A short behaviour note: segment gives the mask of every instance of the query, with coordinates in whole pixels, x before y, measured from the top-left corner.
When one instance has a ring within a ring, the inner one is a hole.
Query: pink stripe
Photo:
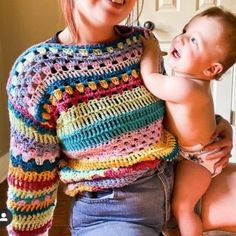
[[[81,151],[71,151],[65,152],[66,156],[73,159],[82,159],[88,157],[95,159],[107,158],[111,159],[112,157],[116,158],[119,156],[128,155],[129,153],[144,149],[156,143],[160,140],[163,127],[162,123],[162,119],[157,121],[146,127],[135,132],[125,134],[120,137],[115,139],[108,143],[100,145],[99,147],[91,148]]]
[[[39,154],[36,149],[30,148],[27,149],[23,143],[16,142],[14,138],[12,138],[11,141],[11,147],[12,155],[16,156],[21,155],[22,155],[22,159],[26,162],[27,162],[32,159],[34,159],[35,160],[37,164],[42,165],[45,160],[49,160],[50,162],[54,162],[56,158],[60,155],[60,151],[58,146],[53,150],[44,151],[43,154]]]
[[[147,170],[149,169],[154,170],[160,162],[160,160],[156,160],[152,161],[146,161],[139,163],[136,164],[127,168],[119,168],[115,170],[113,169],[109,169],[104,172],[105,178],[112,178],[123,177],[127,175],[128,174],[132,175],[134,172],[141,171],[146,169]]]

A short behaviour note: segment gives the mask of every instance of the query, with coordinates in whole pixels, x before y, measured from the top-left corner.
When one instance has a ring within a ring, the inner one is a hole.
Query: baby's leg
[[[174,190],[172,204],[172,209],[173,213],[176,218],[182,236],[202,236],[202,225],[200,217],[196,214],[194,210],[195,206],[199,200],[206,191],[211,181],[211,173],[205,168],[191,161],[187,160],[181,160],[177,165],[176,169],[176,173],[174,185]]]

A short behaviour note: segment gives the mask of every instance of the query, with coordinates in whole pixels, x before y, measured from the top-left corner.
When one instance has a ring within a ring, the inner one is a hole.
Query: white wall
[[[1,30],[0,37],[0,107],[0,181],[6,173],[8,167],[7,154],[9,147],[9,126],[7,106],[6,84],[10,69],[16,58],[27,48],[34,44],[47,39],[63,28],[63,20],[59,10],[58,0],[40,0],[36,1],[30,0],[0,0],[0,26]]]

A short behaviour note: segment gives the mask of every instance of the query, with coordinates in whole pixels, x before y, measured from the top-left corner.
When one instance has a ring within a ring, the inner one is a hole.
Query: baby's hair
[[[222,23],[223,27],[224,34],[224,38],[228,43],[228,48],[224,58],[220,63],[223,65],[223,71],[217,76],[218,78],[230,68],[236,61],[236,15],[228,11],[221,7],[211,7],[201,12],[193,17],[190,22],[198,17],[207,17],[218,18],[221,23]]]

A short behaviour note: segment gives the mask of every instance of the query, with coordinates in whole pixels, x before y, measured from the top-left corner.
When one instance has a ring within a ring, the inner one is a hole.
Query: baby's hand
[[[160,48],[159,42],[153,33],[149,30],[145,30],[144,33],[144,37],[142,37],[143,45],[144,43],[144,48],[145,50],[148,49],[146,50],[153,49],[151,50],[155,49],[159,49],[159,50],[155,50],[157,53],[158,51],[159,53]]]
[[[162,59],[161,54],[161,52],[158,40],[157,40],[152,32],[148,30],[147,29],[144,33],[144,37],[142,37],[142,41],[144,46],[144,50],[141,61],[141,72],[142,74],[157,73],[159,72],[160,64]]]

